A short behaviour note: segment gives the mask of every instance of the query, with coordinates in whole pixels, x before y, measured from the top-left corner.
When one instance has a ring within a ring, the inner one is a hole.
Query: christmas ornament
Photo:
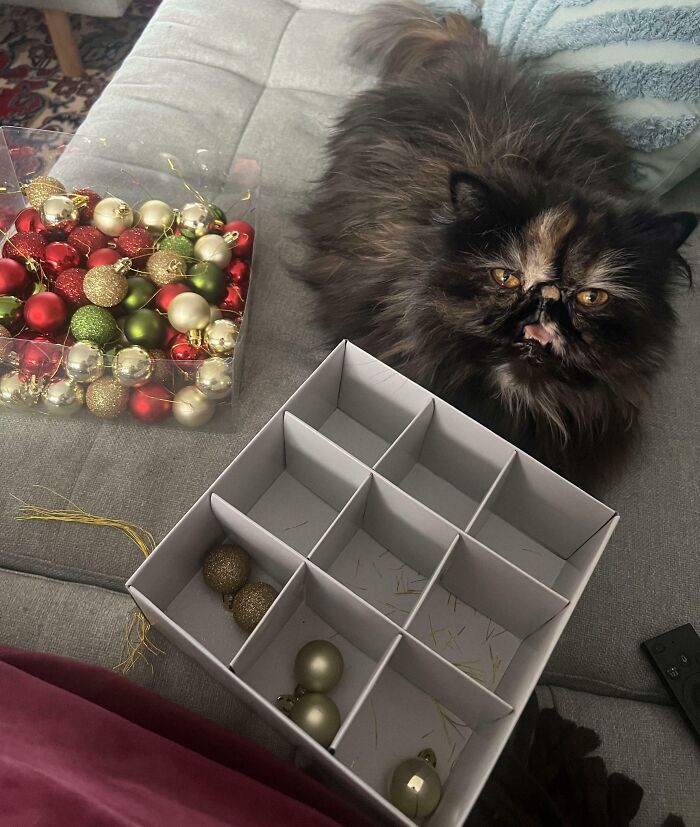
[[[154,368],[152,378],[153,382],[163,385],[168,386],[172,384],[172,371],[167,354],[163,350],[157,349],[151,349],[150,354],[154,360]]]
[[[208,302],[200,294],[187,292],[174,297],[170,302],[167,313],[170,324],[178,331],[188,334],[202,330],[208,326],[210,314]],[[197,335],[192,335],[193,343],[196,343]]]
[[[214,219],[212,214],[207,205],[197,202],[193,202],[183,206],[177,217],[177,224],[182,234],[191,239],[196,239],[208,233],[210,226]]]
[[[133,276],[127,280],[127,294],[117,308],[117,312],[131,312],[145,307],[154,295],[156,289],[152,282],[147,279],[140,276]]]
[[[0,296],[22,296],[26,294],[31,284],[29,274],[26,269],[18,262],[13,259],[3,258],[0,261]]]
[[[23,303],[21,299],[15,296],[0,296],[0,323],[5,327],[11,327],[21,320],[22,316],[22,309]]]
[[[122,258],[119,253],[113,248],[102,248],[90,253],[87,261],[88,269],[99,266],[105,266],[114,264]]]
[[[303,695],[295,701],[290,713],[291,720],[312,738],[324,747],[330,746],[341,725],[340,713],[334,701],[324,694],[312,692]]]
[[[222,311],[216,305],[210,304],[210,324],[217,320],[221,319],[223,316]]]
[[[117,352],[112,363],[112,375],[123,385],[129,387],[136,387],[147,384],[153,373],[155,361],[148,351],[139,346],[129,346]]]
[[[164,341],[165,323],[163,318],[153,310],[145,309],[140,309],[127,316],[124,323],[124,333],[128,341],[132,344],[142,346],[146,348],[156,347]]]
[[[207,348],[213,353],[219,355],[229,355],[234,352],[239,334],[239,328],[233,321],[226,319],[219,319],[210,323],[204,331],[204,342]]]
[[[41,235],[36,232],[19,232],[7,239],[2,249],[2,257],[13,259],[23,264],[27,262],[35,263],[43,259],[46,247],[46,243]]]
[[[171,393],[163,386],[155,382],[152,382],[136,388],[131,393],[129,400],[129,409],[136,418],[145,423],[154,424],[166,418],[170,412],[172,404]]]
[[[69,330],[76,340],[87,340],[92,341],[101,346],[115,338],[118,332],[117,325],[111,313],[105,308],[89,305],[76,309],[72,317]]]
[[[100,377],[104,371],[104,356],[98,345],[89,341],[78,341],[68,349],[64,359],[65,372],[69,378],[79,383],[91,383]]]
[[[113,307],[120,303],[126,296],[128,291],[128,284],[124,272],[128,270],[127,259],[122,259],[114,265],[91,268],[85,275],[83,282],[83,291],[90,302],[101,307]]]
[[[254,581],[246,584],[236,594],[231,605],[231,610],[235,621],[245,632],[250,632],[257,626],[276,598],[278,593],[274,587],[267,583]]]
[[[44,336],[35,336],[32,340],[26,341],[20,349],[18,357],[18,365],[21,379],[25,381],[33,379],[35,384],[51,378],[58,372],[62,356],[62,347]]]
[[[65,194],[66,190],[62,183],[54,178],[47,176],[38,176],[31,181],[20,186],[21,192],[29,202],[34,209],[40,209],[46,199],[55,195]]]
[[[155,305],[162,313],[167,313],[170,303],[174,297],[183,293],[187,293],[191,292],[189,287],[185,284],[181,282],[174,282],[161,287],[155,295]]]
[[[22,210],[15,218],[14,225],[18,232],[42,232],[46,229],[41,221],[41,217],[39,211],[30,207]]]
[[[106,248],[109,240],[108,237],[95,227],[82,225],[75,228],[69,235],[67,239],[67,243],[77,250],[82,256],[90,256],[94,251]]]
[[[176,362],[176,366],[180,372],[189,379],[194,379],[197,370],[203,361],[208,355],[205,349],[201,346],[192,344],[185,333],[177,333],[170,343],[169,347],[171,359]]]
[[[308,692],[328,692],[335,687],[343,674],[344,664],[342,655],[335,645],[326,640],[313,640],[304,645],[297,654],[294,665],[294,680]]]
[[[43,393],[42,402],[42,408],[49,413],[64,416],[70,416],[83,406],[85,399],[85,394],[80,385],[68,378],[59,378],[51,380]]]
[[[126,409],[129,398],[129,390],[112,377],[101,377],[89,385],[86,392],[86,407],[96,416],[100,418],[115,418],[121,415]]]
[[[224,212],[219,206],[212,204],[208,205],[210,211],[212,215],[214,224],[218,227],[222,227],[226,222],[226,217]]]
[[[150,255],[146,264],[146,269],[151,280],[158,286],[163,286],[175,282],[184,280],[186,272],[186,263],[185,259],[176,253],[165,250],[161,250]]]
[[[75,190],[72,196],[74,201],[79,208],[81,223],[86,224],[93,219],[94,210],[96,205],[100,202],[101,196],[94,191],[88,188],[80,188]]]
[[[68,308],[63,299],[55,293],[47,292],[42,292],[28,298],[24,305],[23,312],[25,322],[31,329],[41,333],[49,333],[61,330],[65,327],[68,319]]]
[[[233,313],[237,316],[241,315],[245,306],[245,299],[239,286],[235,284],[230,284],[226,286],[226,292],[222,301],[220,301],[219,306],[225,312]]]
[[[233,383],[231,367],[231,359],[215,356],[203,361],[196,372],[195,381],[195,387],[208,399],[219,401],[230,395]]]
[[[168,204],[161,200],[153,199],[143,203],[138,210],[138,226],[142,227],[153,233],[161,234],[173,225],[175,218],[175,212]]]
[[[232,254],[234,258],[248,258],[252,252],[255,234],[254,229],[249,223],[241,220],[236,220],[227,223],[220,229],[223,235],[230,233],[238,233],[238,236],[232,248]]]
[[[186,282],[191,289],[205,298],[209,302],[217,304],[223,300],[226,294],[226,281],[224,273],[215,265],[210,262],[199,262],[189,269]]]
[[[71,268],[62,271],[56,278],[53,285],[53,291],[67,302],[68,306],[73,310],[90,303],[85,295],[83,289],[83,282],[86,270],[79,268]]]
[[[250,266],[242,260],[234,259],[228,269],[228,273],[230,278],[230,282],[240,288],[242,292],[247,289],[249,283],[250,273]]]
[[[416,819],[428,816],[438,807],[442,794],[442,785],[438,774],[435,769],[436,763],[435,753],[430,748],[420,752],[418,757],[405,759],[394,769],[389,784],[389,799],[394,806],[410,818]]]
[[[199,260],[205,262],[210,262],[220,269],[224,270],[229,266],[232,256],[231,251],[237,242],[238,234],[226,234],[222,236],[217,234],[207,234],[198,239],[194,246],[194,256]]]
[[[79,252],[72,246],[66,242],[55,241],[46,245],[42,263],[44,271],[51,279],[55,279],[60,273],[67,269],[75,268],[80,265],[81,259]]]
[[[250,574],[251,562],[248,553],[240,546],[229,543],[225,543],[207,552],[202,568],[203,578],[209,587],[223,595],[231,595],[238,591],[246,582]]]
[[[187,259],[194,258],[194,245],[189,239],[181,235],[169,235],[162,239],[158,244],[158,251],[167,251],[175,253]]]
[[[179,423],[188,427],[199,427],[207,423],[213,416],[216,410],[216,406],[214,402],[204,397],[194,385],[187,385],[179,390],[175,395],[173,402],[173,414]]]
[[[116,237],[120,235],[133,225],[133,212],[126,202],[116,197],[108,197],[101,200],[95,205],[92,220],[95,226],[107,236]]]
[[[119,235],[116,240],[116,249],[135,263],[140,264],[149,256],[153,253],[153,238],[149,232],[145,229],[140,227],[136,227],[126,230]]]
[[[79,212],[77,207],[68,195],[63,194],[49,195],[43,202],[40,209],[41,222],[45,225],[45,228],[67,234],[74,230],[78,223],[79,217]]]
[[[18,371],[12,371],[0,376],[0,404],[13,409],[20,409],[27,408],[30,403],[25,397],[23,384],[20,379]]]

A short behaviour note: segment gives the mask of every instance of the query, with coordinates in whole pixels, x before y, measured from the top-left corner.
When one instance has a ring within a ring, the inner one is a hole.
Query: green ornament
[[[224,298],[226,294],[226,281],[224,273],[211,262],[199,262],[189,269],[186,282],[191,289],[205,298],[209,303],[218,305]]]
[[[0,296],[0,325],[8,326],[17,321],[21,318],[22,309],[23,303],[21,299],[13,296]]]
[[[102,346],[117,336],[118,328],[115,320],[110,311],[105,308],[92,305],[87,305],[77,309],[71,318],[70,331],[75,340],[88,340]]]
[[[435,769],[436,761],[435,752],[431,749],[425,749],[419,753],[418,757],[407,759],[399,764],[393,772],[389,784],[389,799],[393,805],[410,818],[414,819],[427,817],[438,807],[442,794],[442,788],[439,776]]]
[[[115,309],[117,312],[126,313],[130,313],[143,307],[151,300],[156,291],[156,286],[149,280],[140,276],[134,276],[127,279],[127,295]]]
[[[209,204],[208,206],[211,213],[215,222],[219,223],[219,221],[222,225],[226,224],[226,217],[224,211],[219,207],[213,204]]]
[[[146,309],[139,309],[127,316],[124,325],[124,332],[126,337],[131,344],[138,345],[147,348],[157,347],[163,340],[166,330],[166,324],[162,316],[154,311]]]
[[[194,252],[194,246],[193,242],[184,236],[180,235],[171,235],[163,238],[157,245],[158,250],[172,252],[187,258],[193,258]]]

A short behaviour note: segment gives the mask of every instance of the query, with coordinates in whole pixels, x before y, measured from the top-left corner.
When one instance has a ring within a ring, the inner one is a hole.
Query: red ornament
[[[243,261],[237,259],[233,259],[228,269],[228,273],[230,278],[231,283],[236,285],[243,290],[247,290],[250,277],[250,266]]]
[[[15,228],[19,232],[43,232],[46,228],[42,222],[38,210],[31,208],[25,208],[17,215],[14,221]]]
[[[88,188],[81,188],[74,190],[75,194],[81,195],[87,197],[87,203],[85,206],[81,206],[79,211],[81,224],[86,224],[92,220],[95,206],[103,198],[99,194]]]
[[[218,306],[225,312],[234,313],[240,315],[245,307],[245,297],[240,286],[233,284],[229,284],[226,288],[226,294],[224,299]]]
[[[107,247],[109,239],[95,227],[89,226],[77,226],[69,235],[67,239],[68,244],[72,245],[82,256],[88,256],[96,250]]]
[[[132,414],[142,422],[153,424],[161,421],[168,416],[172,406],[172,400],[170,392],[162,385],[156,382],[152,382],[132,390],[129,400],[129,407]]]
[[[58,331],[65,327],[68,317],[68,310],[65,302],[59,295],[49,292],[41,292],[28,298],[23,308],[25,322],[31,329],[41,333],[50,333]]]
[[[54,375],[58,370],[62,356],[62,346],[54,343],[49,338],[42,336],[35,336],[32,340],[26,341],[18,351],[20,376],[21,380],[26,380],[33,376],[39,378],[44,378]]]
[[[139,263],[149,256],[154,252],[154,240],[152,235],[144,228],[136,227],[125,230],[116,240],[116,246],[118,251],[124,256],[129,258],[135,263]]]
[[[121,256],[114,248],[106,247],[101,249],[97,249],[88,256],[87,263],[88,269],[99,266],[111,265],[120,260]]]
[[[16,296],[20,298],[24,297],[29,291],[31,286],[31,281],[27,270],[18,262],[12,259],[6,259],[0,259],[0,296]]]
[[[192,345],[189,341],[187,335],[183,333],[179,333],[170,341],[169,348],[171,358],[177,362],[178,369],[189,378],[193,379],[198,368],[208,355],[204,347]]]
[[[67,302],[70,308],[74,310],[90,303],[83,291],[83,283],[86,270],[82,268],[70,268],[62,271],[57,277],[53,285],[53,291]]]
[[[235,232],[239,233],[239,237],[232,249],[232,254],[234,258],[248,258],[252,252],[254,241],[255,232],[253,227],[247,222],[240,220],[234,220],[224,225],[220,231],[222,235],[231,232]]]
[[[23,264],[30,259],[37,261],[41,261],[45,254],[46,244],[42,236],[37,232],[19,232],[6,240],[2,250],[2,257],[13,259]]]
[[[156,307],[162,312],[166,314],[170,303],[176,296],[186,292],[191,292],[190,288],[182,283],[174,282],[161,287],[155,295],[155,301]]]
[[[67,243],[56,241],[46,245],[43,262],[43,269],[50,278],[54,279],[62,272],[67,269],[79,267],[81,259],[80,254],[74,247]]]

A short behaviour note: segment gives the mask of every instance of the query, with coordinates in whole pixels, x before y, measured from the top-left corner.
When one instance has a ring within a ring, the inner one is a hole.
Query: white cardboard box
[[[444,787],[441,804],[424,823],[430,827],[456,827],[462,825],[508,738],[619,519],[616,513],[460,412],[353,345],[341,343],[184,516],[128,581],[128,590],[151,623],[269,722],[397,824],[414,825],[385,799],[389,775],[397,763],[431,746]],[[331,694],[341,712],[342,725],[329,750],[322,749],[273,705],[278,695],[293,691],[293,659],[303,643],[316,638],[332,639],[344,656],[344,676]],[[245,635],[201,576],[202,562],[210,546],[227,536],[248,550],[254,562],[251,578],[269,581],[280,595],[253,633]]]

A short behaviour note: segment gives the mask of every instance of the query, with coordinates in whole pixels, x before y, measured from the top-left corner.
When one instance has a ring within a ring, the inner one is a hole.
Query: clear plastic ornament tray
[[[130,594],[153,625],[294,742],[395,824],[414,824],[387,800],[388,777],[396,764],[428,747],[434,749],[444,792],[440,805],[423,823],[435,827],[462,825],[508,738],[619,519],[616,513],[460,412],[353,345],[344,341],[337,347],[171,531],[127,583]],[[294,690],[293,661],[300,646],[314,638],[330,639],[343,652],[345,673],[331,695],[340,709],[342,725],[329,749],[322,748],[273,705],[277,696]],[[210,546],[226,537],[243,546],[253,558],[252,579],[263,579],[280,590],[277,599],[252,634],[243,634],[202,576],[201,565]]]

